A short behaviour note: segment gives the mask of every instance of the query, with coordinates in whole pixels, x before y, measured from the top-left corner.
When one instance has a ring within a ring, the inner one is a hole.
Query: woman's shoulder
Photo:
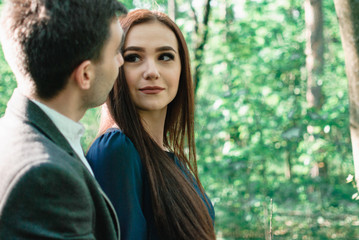
[[[129,137],[124,134],[120,129],[114,128],[110,128],[112,129],[109,129],[103,134],[96,139],[91,146],[91,148],[106,148],[107,150],[112,149],[124,148],[128,150],[136,150],[133,143],[132,142],[129,138]]]
[[[118,158],[124,159],[125,161],[135,159],[133,158],[139,159],[139,155],[137,150],[131,140],[120,130],[115,128],[111,128],[104,133],[95,140],[89,149],[87,155],[88,160],[92,161],[100,159],[103,161],[111,161],[111,159]]]

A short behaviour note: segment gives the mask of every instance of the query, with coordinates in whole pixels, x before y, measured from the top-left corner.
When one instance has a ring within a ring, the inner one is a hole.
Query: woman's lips
[[[142,93],[147,94],[157,94],[164,90],[164,88],[156,86],[150,86],[148,87],[141,88],[139,89]]]

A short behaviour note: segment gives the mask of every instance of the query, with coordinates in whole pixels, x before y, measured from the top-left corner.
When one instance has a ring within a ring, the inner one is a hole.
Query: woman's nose
[[[149,60],[148,62],[147,60],[146,68],[143,75],[144,79],[149,80],[154,80],[158,79],[160,75],[157,67],[155,62],[151,60]]]

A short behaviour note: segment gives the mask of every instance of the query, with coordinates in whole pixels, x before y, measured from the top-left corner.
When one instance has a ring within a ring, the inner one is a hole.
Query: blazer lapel
[[[68,142],[63,135],[55,125],[45,113],[34,103],[26,97],[15,90],[11,98],[8,103],[8,106],[6,110],[6,114],[10,115],[14,114],[16,117],[28,122],[36,128],[46,136],[57,145],[63,149],[71,155],[75,155],[77,159],[78,158],[74,151]]]

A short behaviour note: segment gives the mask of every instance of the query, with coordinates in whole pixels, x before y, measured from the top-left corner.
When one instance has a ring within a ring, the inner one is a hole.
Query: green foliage
[[[4,58],[3,52],[1,48],[0,51],[0,118],[4,114],[6,107],[6,105],[13,91],[16,86],[16,83],[15,78],[10,68]]]
[[[345,177],[353,171],[348,120],[348,97],[343,56],[333,3],[326,0],[324,6],[326,47],[325,58],[326,63],[324,73],[321,79],[325,96],[325,103],[320,113],[307,108],[306,101],[305,36],[304,10],[301,1],[266,1],[245,1],[245,5],[232,1],[227,1],[227,7],[219,3],[213,6],[210,27],[210,37],[206,49],[201,84],[197,94],[196,123],[197,150],[203,184],[214,201],[217,215],[216,224],[217,234],[225,239],[263,239],[267,225],[262,224],[268,219],[264,210],[272,197],[275,207],[273,222],[274,236],[286,239],[300,239],[305,236],[311,239],[336,238],[359,236],[359,231],[353,231],[356,217],[347,223],[348,235],[338,233],[336,227],[329,228],[316,220],[321,217],[326,220],[325,212],[331,215],[327,217],[331,225],[337,225],[336,217],[350,215],[350,211],[343,211],[343,204],[357,206],[350,199],[354,189],[345,183]],[[315,170],[322,171],[321,167],[325,162],[329,176],[311,176]],[[287,164],[291,164],[292,176],[290,180],[285,177]],[[188,20],[178,19],[185,31]],[[186,32],[186,36],[191,45],[191,33]],[[293,229],[288,221],[296,225]]]
[[[135,8],[135,7],[132,0],[125,0],[121,1],[118,1],[122,3],[126,6],[127,9],[131,9]]]
[[[100,120],[100,111],[101,107],[96,107],[98,108],[89,109],[86,113],[84,117],[80,121],[84,126],[86,130],[81,140],[81,143],[85,152],[87,152],[88,149],[95,138],[98,132],[98,128]]]
[[[138,8],[143,8],[157,10],[161,11],[165,11],[167,5],[167,1],[163,0],[123,0],[119,1],[121,2],[130,10],[132,10]]]
[[[349,134],[349,114],[347,80],[345,75],[344,56],[340,40],[339,28],[332,1],[323,1],[324,7],[325,62],[324,73],[320,78],[325,98],[322,110],[308,109],[306,102],[305,36],[303,0],[276,0],[218,1],[212,0],[209,40],[205,48],[200,87],[196,97],[196,139],[199,168],[202,182],[216,208],[216,227],[218,239],[264,239],[265,232],[268,228],[270,199],[273,199],[273,239],[354,239],[359,237],[357,202],[351,199],[355,189],[345,181],[348,174],[353,173],[351,146]],[[187,0],[177,0],[177,22],[185,36],[193,59],[193,49],[196,39],[193,32],[194,25],[189,4]],[[15,79],[0,52],[0,117],[4,112],[8,100],[15,85]],[[99,108],[87,112],[82,122],[88,131],[82,141],[85,151],[96,135],[99,119]],[[123,0],[128,9],[148,8],[166,11],[167,1],[145,0],[141,1]],[[200,20],[203,13],[201,1],[195,2],[194,7]],[[291,179],[286,176],[288,165],[292,166]]]

